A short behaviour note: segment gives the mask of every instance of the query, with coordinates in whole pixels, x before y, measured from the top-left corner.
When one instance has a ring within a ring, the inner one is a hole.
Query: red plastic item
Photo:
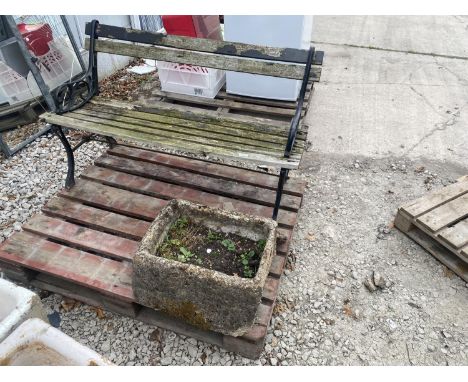
[[[215,15],[202,16],[200,15],[164,15],[162,18],[164,26],[168,34],[192,37],[206,38],[218,40],[222,40],[221,29],[219,20],[219,16]]]
[[[168,34],[172,35],[176,35],[192,37],[197,37],[196,31],[193,23],[192,16],[184,15],[166,15],[162,17],[163,24]]]
[[[52,30],[49,24],[27,24],[21,23],[17,26],[22,36],[25,41],[28,48],[33,54],[37,56],[41,56],[49,52],[49,44],[53,39]]]

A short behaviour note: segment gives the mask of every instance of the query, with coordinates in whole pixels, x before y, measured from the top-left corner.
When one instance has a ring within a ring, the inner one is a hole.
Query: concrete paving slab
[[[323,38],[329,36],[329,41],[342,41],[342,44],[316,44],[317,48],[326,51],[321,82],[316,84],[307,123],[311,126],[309,136],[314,151],[321,153],[360,155],[375,157],[402,156],[412,159],[423,157],[438,160],[468,164],[468,60],[445,57],[453,52],[450,47],[463,44],[467,37],[459,33],[456,41],[440,33],[434,46],[447,45],[447,50],[441,52],[444,56],[435,56],[353,47],[345,44],[364,41],[378,35],[380,46],[390,46],[399,50],[407,49],[409,39],[400,30],[403,21],[412,25],[407,34],[411,36],[413,26],[419,25],[420,35],[427,39],[433,38],[430,20],[440,27],[443,20],[439,18],[416,17],[406,18],[394,17],[397,21],[392,21],[385,17],[353,17],[335,18],[337,17],[317,17],[314,34]],[[413,42],[413,48],[424,49],[425,40],[420,37]],[[445,17],[447,28],[455,29],[454,17]],[[387,30],[386,34],[393,37],[384,38],[379,28],[384,28],[383,22]],[[328,35],[323,28],[324,24],[328,26]]]
[[[338,44],[346,44],[385,49],[390,49],[448,56],[455,56],[468,58],[468,46],[466,42],[468,29],[468,16],[315,16],[312,37],[314,42],[324,42]]]

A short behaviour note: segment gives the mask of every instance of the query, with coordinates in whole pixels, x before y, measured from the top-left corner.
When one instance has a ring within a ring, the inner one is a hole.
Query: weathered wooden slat
[[[59,192],[60,196],[79,201],[95,207],[104,208],[110,211],[145,220],[152,221],[160,210],[167,204],[167,200],[164,200],[128,191],[123,189],[112,187],[82,179],[78,179],[73,187],[68,190],[63,190]]]
[[[117,236],[94,230],[80,226],[55,218],[39,214],[35,214],[23,227],[24,230],[47,238],[51,238],[64,244],[70,246],[87,251],[97,252],[117,259],[126,260],[132,260],[138,246],[138,242]]]
[[[463,255],[467,261],[468,259],[468,245],[467,245],[460,250],[461,255]],[[468,283],[468,280],[464,280],[467,281]]]
[[[153,89],[152,94],[157,96],[166,97],[172,100],[187,102],[194,104],[216,107],[226,107],[235,110],[239,110],[260,113],[269,115],[289,117],[293,117],[295,113],[295,109],[287,109],[280,107],[276,107],[253,104],[226,99],[211,99],[199,97],[194,97],[187,95],[176,93],[163,91],[158,89]]]
[[[201,122],[218,124],[228,126],[234,128],[251,130],[253,125],[256,130],[265,132],[271,134],[277,134],[282,135],[288,131],[290,125],[289,121],[281,121],[265,118],[235,114],[229,114],[221,115],[215,111],[189,106],[164,102],[151,98],[146,97],[137,101],[131,103],[115,100],[111,100],[100,97],[95,97],[89,102],[92,104],[124,108],[130,110],[134,110],[160,114],[180,118],[190,119]]]
[[[430,236],[421,230],[415,229],[405,232],[408,236],[428,251],[437,259],[462,278],[466,282],[468,282],[468,262],[462,259],[457,255],[443,246],[443,245],[439,243]],[[468,253],[464,254],[468,256]]]
[[[50,216],[59,217],[68,221],[87,226],[100,231],[107,232],[135,240],[140,240],[149,227],[150,223],[145,221],[118,214],[93,207],[84,205],[75,201],[59,197],[55,197],[48,202],[42,209],[44,213]]]
[[[276,255],[278,256],[273,257],[272,264],[271,263],[270,273],[278,278],[282,275],[284,267],[286,263],[286,256],[280,256]]]
[[[118,298],[125,301],[133,301],[132,280],[132,270],[130,262],[120,262],[98,256],[48,241],[41,237],[27,232],[19,232],[0,246],[0,257],[15,264],[22,265],[38,271],[72,281]]]
[[[417,218],[416,221],[421,224],[432,232],[435,232],[455,222],[468,216],[468,193],[465,194],[430,211]]]
[[[81,114],[85,117],[91,116],[95,119],[96,118],[112,121],[127,123],[129,126],[134,125],[165,131],[169,133],[176,131],[179,133],[183,133],[189,136],[214,138],[222,141],[231,142],[249,147],[274,150],[275,151],[284,149],[287,141],[286,134],[282,136],[275,136],[257,132],[253,128],[249,131],[230,128],[218,125],[206,124],[190,120],[163,116],[157,114],[134,111],[130,111],[102,106],[88,106],[67,114],[69,116],[73,116],[77,114]],[[303,148],[304,142],[298,140],[297,145],[298,148]]]
[[[265,284],[262,297],[267,300],[273,303],[275,302],[278,291],[280,280],[277,278],[272,277],[268,277],[265,283]]]
[[[461,181],[447,186],[415,200],[401,207],[402,211],[412,218],[416,218],[423,214],[428,212],[468,192],[468,179]]]
[[[278,183],[278,176],[257,171],[206,161],[169,154],[152,150],[139,148],[135,146],[118,145],[108,150],[109,154],[115,155],[120,157],[139,160],[151,163],[163,165],[172,168],[185,170],[194,173],[227,180],[234,180],[240,183],[251,185],[276,191]],[[301,179],[295,178],[289,178],[284,187],[284,193],[301,197],[303,195],[307,182]]]
[[[167,140],[175,140],[181,142],[187,146],[192,145],[205,145],[216,149],[239,150],[243,148],[244,152],[265,155],[279,156],[280,149],[278,144],[271,147],[267,145],[255,145],[253,140],[244,141],[239,142],[240,138],[231,140],[231,136],[224,135],[220,136],[219,134],[215,137],[211,134],[198,130],[194,130],[183,128],[176,126],[172,126],[172,131],[170,125],[152,123],[148,121],[143,122],[129,118],[124,118],[124,121],[115,120],[112,115],[93,112],[89,113],[86,111],[75,111],[66,114],[67,118],[72,118],[79,122],[86,122],[98,124],[104,128],[118,129],[123,132],[136,135],[140,135],[152,140],[157,143],[163,144]]]
[[[256,324],[261,325],[266,327],[268,326],[271,319],[272,312],[273,308],[273,304],[269,302],[262,300],[262,301],[259,306],[257,311],[257,315],[255,321]]]
[[[283,101],[271,99],[259,98],[244,96],[228,93],[224,90],[220,90],[216,97],[220,99],[229,99],[234,101],[243,102],[250,104],[255,104],[263,106],[280,108],[287,109],[295,109],[298,104],[294,101]]]
[[[42,115],[42,119],[48,123],[55,124],[65,127],[111,136],[115,138],[120,138],[138,141],[139,142],[157,144],[172,147],[179,150],[192,152],[207,155],[212,154],[218,156],[236,160],[247,161],[278,167],[293,169],[298,168],[300,157],[286,158],[275,157],[263,154],[252,153],[219,147],[209,146],[203,143],[199,144],[180,139],[160,138],[160,141],[156,140],[156,136],[152,134],[112,127],[99,123],[90,122],[68,117],[65,115],[57,115],[50,113],[46,113]]]
[[[274,139],[274,142],[278,142],[277,137],[283,138],[288,135],[290,127],[290,120],[284,122],[271,119],[251,117],[247,118],[243,115],[231,114],[222,114],[205,109],[165,102],[157,101],[148,106],[146,102],[126,103],[120,101],[114,102],[107,102],[100,99],[94,99],[82,108],[105,107],[120,110],[141,112],[145,118],[152,119],[161,119],[168,121],[163,117],[176,118],[175,122],[181,119],[196,123],[192,126],[204,125],[222,127],[224,131],[228,131],[237,132],[235,136],[242,136],[245,132],[247,137],[253,133],[266,135],[268,139]],[[308,132],[300,125],[298,128],[297,140],[305,140]],[[261,139],[266,140],[263,136]]]
[[[306,64],[308,55],[308,50],[289,48],[280,48],[233,42],[219,41],[211,39],[196,38],[181,36],[160,34],[153,32],[120,27],[103,24],[99,24],[97,28],[97,35],[101,37],[133,42],[163,46],[167,47],[219,54],[228,56],[243,57],[259,59]],[[91,31],[91,27],[90,23],[86,23],[86,34],[90,35]]]
[[[38,288],[52,292],[84,303],[93,306],[100,307],[113,312],[135,318],[141,308],[138,304],[126,301],[122,301],[89,288],[57,277],[41,273],[40,273],[29,283]]]
[[[240,184],[235,181],[231,180],[218,179],[197,174],[178,169],[173,169],[151,163],[133,160],[110,155],[104,155],[94,161],[96,165],[102,167],[143,177],[167,182],[190,188],[198,189],[212,193],[269,206],[275,206],[276,191],[266,190],[258,187]],[[281,202],[281,206],[290,210],[296,211],[300,208],[301,199],[300,197],[289,195],[283,195]]]
[[[136,57],[178,63],[182,63],[230,71],[240,72],[292,79],[303,80],[305,65],[301,64],[286,63],[263,61],[246,58],[230,57],[203,52],[154,46],[137,45],[108,40],[97,40],[95,46],[97,52],[107,53],[125,56]],[[321,70],[319,66],[311,66],[311,72],[314,80],[319,81]],[[85,47],[89,48],[89,38],[85,38]]]
[[[438,236],[446,243],[456,249],[460,249],[461,248],[468,243],[468,219],[456,223],[458,224],[451,227],[447,227],[440,232]]]
[[[0,272],[5,273],[6,277],[11,279],[11,280],[25,283],[29,282],[36,277],[37,271],[32,270],[21,266],[10,263],[5,261],[0,257]]]
[[[153,219],[160,210],[144,204],[151,196],[169,199],[176,197],[211,207],[271,218],[273,208],[210,193],[145,178],[108,169],[93,166],[87,169],[81,176],[82,177],[70,191],[62,191],[61,195],[72,197],[91,205],[102,206],[112,211],[145,219]],[[280,209],[278,217],[278,224],[284,227],[290,228],[294,227],[296,220],[296,213]],[[128,197],[133,194],[132,201],[118,201],[119,198]],[[93,195],[100,192],[106,193],[104,197]],[[159,205],[166,201],[157,198]],[[103,184],[94,183],[85,179],[103,183]],[[114,188],[121,187],[122,189]]]

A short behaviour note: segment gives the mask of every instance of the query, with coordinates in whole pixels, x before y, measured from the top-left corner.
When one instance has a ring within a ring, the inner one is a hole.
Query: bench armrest
[[[288,139],[284,155],[285,157],[289,157],[293,148],[301,115],[303,105],[309,77],[315,49],[312,46],[309,50],[306,66],[304,71],[304,75],[298,99],[298,103],[296,109],[296,111],[291,121],[290,129],[288,135]]]
[[[57,108],[56,113],[61,114],[75,110],[87,103],[91,98],[99,92],[98,86],[97,63],[97,53],[95,50],[95,42],[98,37],[96,30],[99,23],[96,19],[91,22],[90,44],[88,65],[88,69],[84,74],[74,81],[70,81],[60,86],[54,91],[53,95]]]

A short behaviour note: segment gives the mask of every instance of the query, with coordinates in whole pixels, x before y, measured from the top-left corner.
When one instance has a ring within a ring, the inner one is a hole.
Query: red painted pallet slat
[[[81,176],[82,177],[70,191],[60,193],[60,195],[76,199],[94,206],[99,206],[117,212],[136,217],[154,219],[158,211],[168,202],[158,199],[154,209],[150,203],[145,210],[144,206],[152,198],[149,196],[171,199],[175,198],[182,199],[216,208],[270,218],[274,208],[210,193],[163,182],[149,179],[108,169],[93,166],[86,170]],[[297,214],[290,211],[280,210],[278,216],[278,224],[290,228],[294,227]],[[134,200],[121,200],[112,193],[120,193],[122,198],[127,197],[131,194]]]
[[[126,158],[149,162],[184,170],[217,178],[230,180],[234,179],[238,182],[269,189],[276,190],[278,183],[278,176],[257,171],[212,162],[159,152],[154,150],[140,148],[136,146],[119,145],[107,151],[109,154]],[[302,197],[307,183],[303,180],[295,178],[290,178],[284,187],[284,193]]]
[[[0,259],[25,266],[38,271],[72,281],[126,301],[133,301],[132,281],[132,268],[129,262],[120,262],[68,247],[49,241],[34,234],[23,232],[18,232],[1,245],[0,252]]]
[[[24,230],[33,233],[59,241],[65,245],[73,246],[85,250],[95,252],[118,259],[131,261],[138,247],[139,243],[136,241],[97,231],[55,218],[37,214],[30,219],[23,227]]]
[[[254,186],[238,183],[235,179],[231,180],[215,178],[178,169],[170,168],[161,165],[150,163],[109,155],[103,155],[95,161],[95,165],[106,168],[148,178],[167,182],[173,184],[205,191],[256,203],[274,206],[276,196],[276,192],[272,190]],[[284,194],[282,198],[281,206],[293,211],[297,211],[300,207],[301,197]]]
[[[97,207],[107,209],[110,211],[141,219],[153,220],[157,214],[167,203],[168,201],[136,193],[113,187],[108,186],[83,179],[78,179],[72,189],[60,191],[58,195],[75,200]]]
[[[48,202],[41,210],[49,216],[59,217],[78,224],[82,224],[94,229],[119,235],[136,240],[140,240],[150,226],[149,222],[126,216],[89,206],[84,205],[79,202],[59,197],[55,197]]]

